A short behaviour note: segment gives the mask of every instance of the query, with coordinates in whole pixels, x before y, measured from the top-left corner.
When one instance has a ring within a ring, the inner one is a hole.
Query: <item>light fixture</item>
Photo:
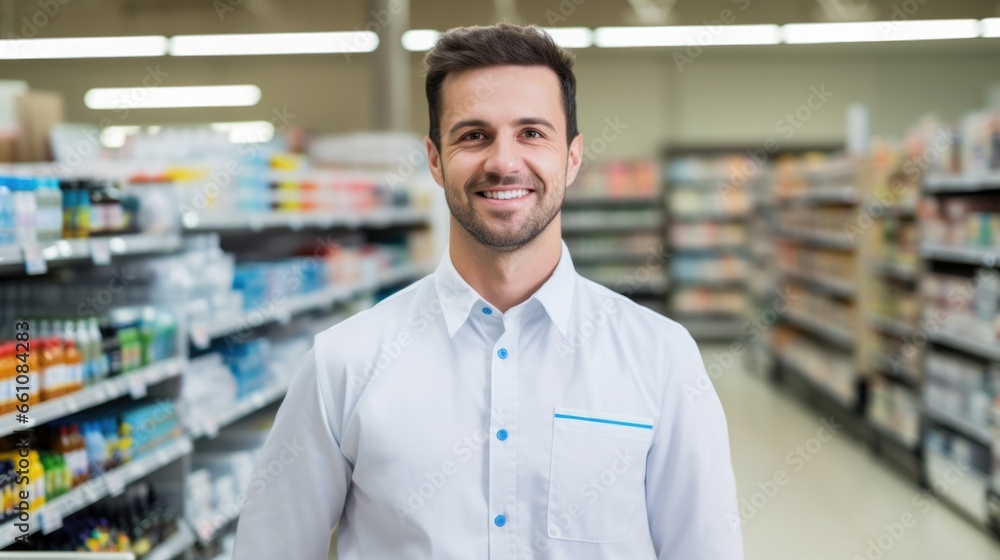
[[[121,36],[119,37],[88,37],[20,39],[0,40],[0,59],[9,60],[95,58],[137,57],[151,57],[164,56],[167,52],[168,39],[163,36]]]
[[[290,33],[197,35],[179,35],[171,38],[169,52],[175,56],[225,56],[258,55],[319,54],[373,52],[379,44],[378,34],[370,31],[345,31],[340,32]]]
[[[423,52],[431,50],[433,48],[441,34],[439,31],[430,29],[413,29],[404,32],[401,39],[403,47],[408,51],[415,52]]]
[[[567,48],[587,48],[593,46],[593,33],[589,28],[583,27],[560,27],[558,28],[543,28],[543,30],[551,36],[560,47]]]
[[[87,91],[84,97],[85,105],[91,109],[132,109],[254,106],[260,101],[261,89],[255,85],[227,85],[225,86],[206,86],[131,88],[95,88]]]
[[[659,26],[603,27],[595,29],[595,43],[598,47],[609,48],[638,47],[672,47],[738,45],[771,45],[780,43],[780,34],[778,25],[762,24],[756,25],[673,26]]]
[[[982,37],[995,38],[1000,37],[1000,18],[988,18],[981,20],[982,28]]]
[[[268,121],[245,121],[243,122],[219,122],[210,124],[210,128],[214,131],[227,133],[231,143],[261,143],[269,141],[273,138],[275,129],[273,124]]]
[[[787,24],[782,26],[783,41],[790,44],[846,43],[855,42],[913,41],[975,38],[981,35],[979,21],[972,19],[952,19],[950,20],[914,20],[829,23],[811,23]]]

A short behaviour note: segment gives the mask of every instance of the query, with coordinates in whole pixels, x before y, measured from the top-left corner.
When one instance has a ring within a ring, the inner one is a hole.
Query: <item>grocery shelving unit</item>
[[[748,237],[753,199],[759,186],[760,165],[748,174],[739,167],[749,161],[742,148],[679,146],[664,150],[664,189],[669,210],[667,244],[671,253],[670,290],[668,297],[669,316],[686,327],[695,338],[703,340],[735,340],[748,310],[746,272],[750,266],[748,252]]]
[[[1000,335],[992,323],[1000,313],[1000,236],[986,217],[1000,208],[1000,174],[952,175],[940,173],[926,175],[923,181],[922,234],[919,252],[922,259],[920,283],[924,299],[924,311],[921,326],[916,332],[927,340],[922,357],[923,378],[922,421],[923,466],[928,481],[939,480],[950,469],[960,469],[964,475],[956,490],[943,494],[943,500],[976,524],[1000,532],[1000,405],[994,404],[1000,396]],[[994,406],[989,414],[982,407]]]
[[[578,272],[585,277],[621,293],[659,312],[664,311],[668,283],[666,277],[666,256],[663,243],[665,232],[665,218],[664,201],[651,171],[656,166],[651,162],[614,162],[600,166],[595,165],[578,179],[567,193],[562,209],[562,232]]]
[[[183,215],[174,231],[61,240],[0,249],[0,279],[23,285],[43,276],[48,281],[70,278],[56,272],[111,272],[122,260],[157,255],[181,255],[189,236],[219,233],[224,250],[237,254],[267,245],[282,247],[275,239],[286,235],[293,243],[329,234],[335,239],[394,243],[428,227],[431,221],[429,211],[413,207],[391,207],[348,215],[316,212],[201,213]],[[10,436],[17,430],[37,427],[81,412],[132,399],[151,397],[180,403],[184,379],[196,374],[200,363],[196,357],[213,343],[251,328],[253,338],[315,333],[374,301],[376,294],[385,294],[432,271],[434,262],[413,262],[386,268],[376,275],[361,273],[359,281],[329,285],[318,291],[292,295],[267,308],[235,315],[199,315],[204,319],[177,324],[178,353],[171,358],[89,385],[81,390],[32,405],[29,424],[19,423],[15,413],[0,415],[0,437]],[[272,382],[225,407],[182,416],[182,432],[178,437],[76,487],[32,512],[31,533],[47,534],[62,527],[63,519],[113,496],[121,495],[129,484],[149,479],[157,489],[166,488],[166,500],[179,512],[177,530],[144,556],[144,560],[192,559],[197,548],[231,534],[239,508],[234,505],[209,517],[191,518],[184,506],[185,485],[195,457],[231,426],[248,417],[273,411],[287,391],[292,371],[271,362]],[[0,525],[0,550],[11,545],[20,533],[13,521]]]

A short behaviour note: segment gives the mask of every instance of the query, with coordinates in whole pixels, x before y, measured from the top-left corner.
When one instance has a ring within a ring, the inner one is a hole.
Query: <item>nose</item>
[[[518,152],[516,140],[502,136],[492,142],[489,148],[483,170],[487,173],[494,174],[504,177],[518,173],[523,170],[523,163]]]

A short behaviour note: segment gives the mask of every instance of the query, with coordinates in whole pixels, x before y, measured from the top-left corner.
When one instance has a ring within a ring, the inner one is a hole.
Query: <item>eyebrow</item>
[[[453,134],[460,129],[468,127],[488,127],[489,123],[481,119],[469,119],[456,122],[449,131],[449,134]],[[546,119],[539,117],[523,117],[514,122],[517,126],[532,125],[537,125],[544,126],[554,131],[555,129],[554,125]]]

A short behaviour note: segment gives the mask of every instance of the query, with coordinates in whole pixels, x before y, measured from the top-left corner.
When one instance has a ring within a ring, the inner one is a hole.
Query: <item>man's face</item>
[[[456,221],[481,244],[496,250],[510,251],[527,244],[549,226],[560,211],[566,188],[575,178],[581,164],[582,140],[579,134],[568,148],[566,138],[566,122],[559,82],[552,69],[541,66],[495,66],[448,75],[442,85],[441,152],[426,138],[430,166],[437,182],[444,187],[449,208]]]

